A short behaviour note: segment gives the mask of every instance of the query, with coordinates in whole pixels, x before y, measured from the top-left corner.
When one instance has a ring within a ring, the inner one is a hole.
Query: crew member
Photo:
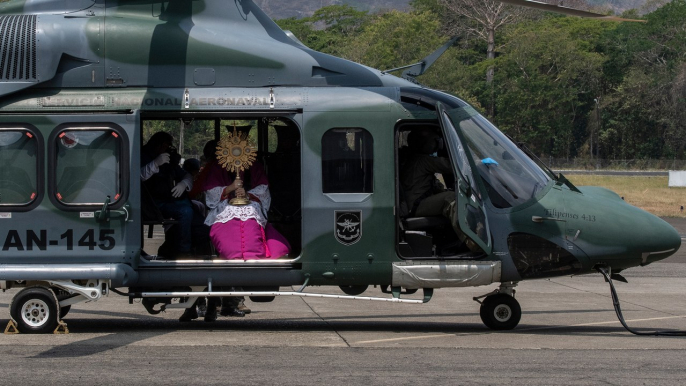
[[[408,211],[410,216],[420,217],[439,216],[443,215],[450,218],[449,207],[451,203],[455,201],[455,193],[445,189],[435,176],[438,172],[449,177],[453,175],[452,167],[448,158],[437,156],[437,152],[442,149],[442,138],[431,128],[414,129],[407,137],[410,153],[401,168],[400,181]]]
[[[165,218],[172,218],[179,223],[171,228],[174,232],[173,237],[166,238],[172,245],[174,257],[182,257],[190,254],[192,245],[191,228],[193,216],[193,211],[190,200],[182,196],[193,187],[192,176],[179,166],[180,156],[172,146],[173,136],[165,132],[159,132],[154,134],[142,148],[141,157],[141,178],[156,205]]]

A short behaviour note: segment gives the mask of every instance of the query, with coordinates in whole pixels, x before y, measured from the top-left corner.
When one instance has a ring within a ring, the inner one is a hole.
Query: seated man
[[[143,146],[141,154],[141,178],[145,186],[150,193],[155,204],[165,218],[172,218],[179,223],[172,228],[174,232],[173,236],[166,239],[171,241],[172,257],[179,257],[190,254],[192,245],[191,228],[193,217],[193,211],[190,200],[186,197],[182,197],[184,193],[192,188],[192,176],[179,166],[180,158],[172,146],[173,137],[165,132],[158,132],[152,136],[148,142]]]
[[[206,207],[203,202],[193,198],[192,194],[193,188],[188,194],[184,193],[182,197],[189,200],[193,209],[193,217],[191,229],[192,243],[192,250],[195,255],[212,255],[211,246],[209,235],[210,227],[204,224],[206,213]],[[184,160],[183,169],[192,176],[194,186],[198,184],[201,167],[200,161],[194,158]]]
[[[445,216],[450,219],[449,207],[451,203],[455,201],[455,193],[451,191],[446,191],[434,175],[439,173],[449,176],[454,175],[449,158],[433,156],[442,148],[442,140],[435,130],[428,128],[414,129],[408,136],[408,142],[410,154],[401,167],[400,176],[400,183],[403,190],[405,203],[410,216],[416,217]]]

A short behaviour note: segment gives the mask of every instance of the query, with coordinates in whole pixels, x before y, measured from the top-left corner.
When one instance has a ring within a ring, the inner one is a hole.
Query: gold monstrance
[[[249,141],[248,133],[239,133],[234,122],[234,128],[233,133],[229,133],[218,142],[216,154],[219,164],[225,169],[230,172],[235,172],[236,178],[237,186],[242,187],[240,173],[248,169],[256,159],[255,147]],[[249,204],[250,200],[244,195],[236,195],[229,203],[235,206],[241,206]]]

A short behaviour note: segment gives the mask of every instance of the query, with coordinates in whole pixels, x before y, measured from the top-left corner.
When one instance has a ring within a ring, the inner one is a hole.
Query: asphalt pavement
[[[516,295],[524,312],[519,326],[513,331],[493,332],[480,323],[478,304],[471,298],[491,291],[496,286],[437,290],[431,302],[421,305],[396,304],[362,301],[283,297],[271,303],[247,303],[253,312],[243,318],[222,318],[212,324],[203,322],[179,323],[180,309],[152,316],[138,303],[129,306],[127,299],[113,294],[99,302],[75,305],[66,319],[70,335],[0,335],[0,378],[7,384],[37,384],[46,382],[75,385],[101,383],[122,385],[189,384],[368,385],[555,384],[594,385],[602,383],[622,385],[681,385],[686,375],[686,337],[637,337],[624,330],[614,314],[608,286],[599,274],[521,282]],[[625,317],[631,326],[643,331],[658,329],[686,329],[686,254],[682,251],[668,260],[623,272],[630,284],[616,283]],[[0,293],[0,326],[6,326],[8,305],[16,290]],[[686,219],[668,219],[682,234],[686,234]],[[307,292],[341,294],[337,288],[312,287]],[[363,296],[384,296],[378,288],[370,288]],[[410,297],[420,298],[420,292]]]

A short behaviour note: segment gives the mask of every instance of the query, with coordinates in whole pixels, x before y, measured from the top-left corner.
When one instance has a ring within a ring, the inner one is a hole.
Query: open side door
[[[460,229],[486,253],[490,254],[492,250],[492,241],[487,217],[483,201],[488,198],[476,172],[476,167],[473,158],[465,144],[465,140],[459,128],[455,126],[443,105],[439,102],[437,106],[440,124],[447,144],[455,174],[456,208],[457,213],[452,219]]]

